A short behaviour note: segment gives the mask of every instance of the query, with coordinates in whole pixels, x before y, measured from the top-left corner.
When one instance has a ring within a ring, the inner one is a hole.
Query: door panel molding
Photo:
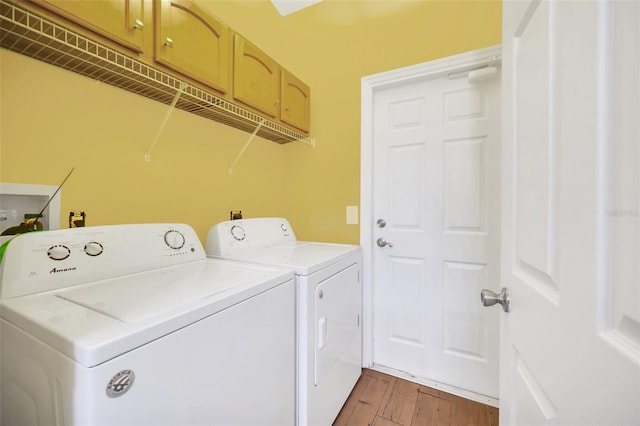
[[[640,124],[637,118],[640,112],[640,8],[622,2],[609,12],[605,25],[616,30],[602,45],[603,55],[607,56],[611,64],[601,83],[608,92],[608,97],[601,107],[602,130],[606,128],[599,143],[603,153],[600,168],[602,172],[600,177],[602,186],[610,191],[610,195],[602,200],[604,211],[601,217],[602,241],[598,260],[603,266],[600,281],[601,291],[605,296],[599,302],[599,326],[611,346],[640,360],[640,286],[631,287],[625,286],[625,282],[640,282],[640,266],[632,259],[637,259],[640,251],[640,172],[637,166],[640,162],[640,150],[637,145],[640,134]],[[605,109],[609,104],[613,108],[610,112]],[[617,143],[609,143],[610,138]],[[624,256],[631,252],[633,256]]]

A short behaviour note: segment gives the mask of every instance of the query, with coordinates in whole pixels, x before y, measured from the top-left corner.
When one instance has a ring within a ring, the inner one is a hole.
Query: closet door
[[[374,311],[374,364],[410,374],[415,377],[454,387],[450,392],[471,391],[479,401],[496,404],[499,391],[499,310],[482,308],[479,295],[482,289],[499,282],[500,202],[500,72],[496,69],[493,77],[477,83],[470,82],[464,75],[459,78],[426,78],[389,86],[375,92],[373,105],[374,185],[373,237],[371,241]]]
[[[228,91],[230,40],[228,27],[214,16],[206,13],[189,0],[163,0],[154,2],[156,18],[155,60],[168,67],[223,93]]]
[[[84,27],[102,35],[120,44],[137,52],[142,52],[144,39],[143,0],[112,0],[90,1],[75,1],[65,0],[61,1],[47,0],[31,0],[32,2],[56,13]]]
[[[291,125],[303,131],[308,132],[310,123],[310,90],[308,86],[299,79],[285,69],[281,69],[281,120],[286,123]]]
[[[509,287],[512,307],[508,313],[501,312],[501,353],[500,424],[519,425],[628,425],[640,423],[640,270],[637,263],[640,256],[640,124],[640,3],[619,1],[557,2],[532,0],[527,2],[505,2],[503,9],[503,89],[503,225],[501,281],[493,283],[492,288]]]
[[[239,34],[235,34],[234,44],[234,70],[233,74],[234,82],[233,98],[267,114],[272,117],[277,117],[280,109],[280,68],[276,62]]]

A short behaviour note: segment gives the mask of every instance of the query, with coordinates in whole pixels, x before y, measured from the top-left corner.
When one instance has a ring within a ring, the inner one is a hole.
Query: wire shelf
[[[230,126],[251,133],[262,123],[257,135],[278,143],[285,143],[297,140],[305,140],[310,139],[305,135],[236,105],[225,99],[201,89],[83,36],[4,0],[0,0],[0,46],[5,48],[148,98],[170,105],[176,93],[182,88],[182,92],[176,105],[177,108]]]

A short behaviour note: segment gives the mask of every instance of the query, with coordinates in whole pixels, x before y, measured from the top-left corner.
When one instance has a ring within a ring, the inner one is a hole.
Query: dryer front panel
[[[315,320],[315,348],[314,365],[315,387],[322,386],[323,380],[328,377],[338,368],[342,368],[340,364],[355,365],[359,372],[361,361],[361,333],[360,320],[361,310],[361,286],[359,280],[359,270],[358,265],[354,264],[324,280],[316,287],[314,304]]]

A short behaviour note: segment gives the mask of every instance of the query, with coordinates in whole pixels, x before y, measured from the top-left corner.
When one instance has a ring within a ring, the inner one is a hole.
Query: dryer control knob
[[[184,235],[180,232],[176,230],[170,230],[165,233],[164,238],[166,244],[172,249],[179,249],[183,247],[185,243],[185,239]]]
[[[50,247],[47,252],[48,257],[54,260],[63,260],[69,257],[71,252],[69,248],[63,245],[55,245],[51,247]]]
[[[103,253],[104,249],[101,243],[94,241],[92,241],[87,243],[84,247],[84,251],[87,255],[92,256],[97,256]]]
[[[231,234],[235,240],[240,241],[244,240],[246,236],[246,232],[245,231],[242,227],[238,225],[234,225],[230,230]]]

